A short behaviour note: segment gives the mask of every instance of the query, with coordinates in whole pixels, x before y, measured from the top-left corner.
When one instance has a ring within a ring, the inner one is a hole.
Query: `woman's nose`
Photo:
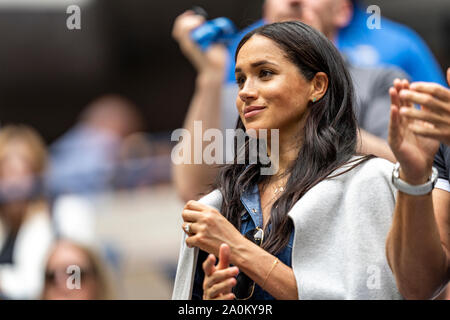
[[[247,80],[242,88],[239,92],[239,96],[241,100],[245,102],[253,100],[256,100],[258,97],[258,91],[255,85],[252,80]]]

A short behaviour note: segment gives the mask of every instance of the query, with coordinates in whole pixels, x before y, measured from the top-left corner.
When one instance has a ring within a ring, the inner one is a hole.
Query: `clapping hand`
[[[423,121],[429,125],[414,124],[409,127],[415,134],[426,137],[435,139],[450,146],[450,89],[435,83],[419,82],[415,82],[410,85],[408,89],[401,90],[400,94],[400,98],[409,103],[415,103],[421,105],[421,109],[409,108],[405,108],[400,110],[401,115],[409,119]],[[450,87],[450,67],[447,71],[447,80]]]
[[[427,84],[428,87],[423,83],[417,83],[410,85],[408,81],[396,79],[394,82],[394,87],[390,88],[389,92],[391,99],[391,116],[389,128],[389,144],[396,158],[400,163],[400,177],[407,182],[411,184],[416,185],[425,183],[430,175],[435,153],[436,153],[439,147],[439,142],[434,135],[432,138],[428,133],[433,132],[438,129],[436,122],[430,122],[430,100],[423,100],[424,93],[420,93],[412,90],[412,88],[429,89],[429,85],[438,86],[433,84]],[[413,104],[418,102],[418,96],[422,105],[421,110],[416,110]]]
[[[236,280],[235,278],[239,272],[238,267],[230,267],[229,264],[231,252],[229,246],[223,243],[220,247],[218,264],[215,266],[216,259],[214,255],[210,254],[204,262],[202,266],[205,274],[203,285],[203,300],[233,300],[235,297],[231,290],[236,284]]]

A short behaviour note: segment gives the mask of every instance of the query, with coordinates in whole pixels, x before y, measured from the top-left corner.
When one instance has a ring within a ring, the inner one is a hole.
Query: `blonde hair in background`
[[[0,129],[0,161],[4,157],[8,144],[16,142],[24,143],[29,150],[31,155],[30,162],[30,168],[35,178],[40,178],[44,173],[47,167],[48,158],[46,145],[39,133],[30,126],[22,124],[8,124]],[[28,207],[26,211],[25,219],[36,213],[48,213],[48,203],[42,198],[38,198],[28,203]]]
[[[7,125],[0,129],[0,159],[2,158],[5,150],[6,145],[14,141],[19,141],[26,144],[29,148],[31,152],[32,156],[32,161],[31,165],[32,171],[35,175],[41,175],[45,170],[47,166],[47,153],[45,144],[43,140],[36,130],[26,125]]]

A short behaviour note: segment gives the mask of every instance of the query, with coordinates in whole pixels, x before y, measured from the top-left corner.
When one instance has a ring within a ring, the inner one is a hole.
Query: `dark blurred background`
[[[176,16],[196,4],[205,8],[211,18],[226,16],[233,20],[240,29],[261,18],[262,0],[229,0],[225,1],[189,0],[147,1],[141,0],[39,1],[0,1],[0,123],[26,123],[38,130],[49,144],[75,124],[82,109],[93,99],[104,93],[118,93],[128,98],[136,104],[142,112],[146,130],[150,133],[169,132],[181,126],[193,91],[195,72],[171,38],[171,27]],[[450,66],[450,0],[371,0],[363,2],[380,6],[382,15],[407,25],[420,34],[427,42],[443,69]],[[81,8],[81,30],[68,30],[66,26],[67,15],[66,10],[69,4],[78,4]],[[19,5],[23,2],[34,5]]]

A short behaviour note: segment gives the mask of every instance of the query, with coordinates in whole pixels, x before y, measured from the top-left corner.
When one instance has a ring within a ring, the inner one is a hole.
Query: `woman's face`
[[[294,135],[302,129],[304,119],[313,88],[312,84],[304,78],[297,66],[288,59],[285,52],[273,41],[261,35],[254,35],[242,46],[238,54],[236,64],[236,78],[239,88],[236,104],[241,119],[247,131],[251,129],[280,129],[280,135]]]
[[[80,300],[87,300],[98,299],[98,286],[96,281],[96,277],[93,273],[93,267],[85,253],[82,250],[68,242],[60,241],[56,246],[49,258],[46,269],[45,280],[45,286],[43,298],[47,300],[69,300],[73,299]],[[80,271],[78,274],[76,270]],[[79,287],[76,286],[78,282]]]

